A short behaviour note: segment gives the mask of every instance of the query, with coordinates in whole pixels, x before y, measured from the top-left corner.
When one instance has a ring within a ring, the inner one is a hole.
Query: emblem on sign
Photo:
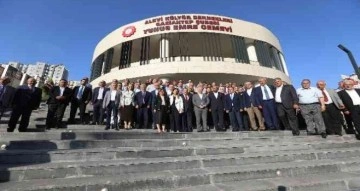
[[[133,35],[136,31],[136,28],[133,26],[130,26],[126,27],[123,31],[122,36],[125,37],[129,37]]]

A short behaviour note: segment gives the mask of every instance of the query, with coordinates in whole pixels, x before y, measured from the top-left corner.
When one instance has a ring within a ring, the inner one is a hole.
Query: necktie
[[[2,96],[4,92],[4,86],[0,86],[0,101],[2,98]]]
[[[328,102],[329,101],[327,96],[324,90],[321,90],[324,98],[324,102]]]
[[[84,87],[82,85],[79,89],[77,96],[78,99],[81,99],[82,97]]]
[[[264,87],[264,91],[266,100],[269,100],[270,98],[269,93],[265,85]]]

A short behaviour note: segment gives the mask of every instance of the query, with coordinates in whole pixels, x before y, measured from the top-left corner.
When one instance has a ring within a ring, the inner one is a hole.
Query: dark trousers
[[[269,100],[264,100],[263,103],[262,108],[263,114],[265,121],[266,127],[271,130],[278,130],[279,128],[278,118],[277,115],[275,103],[273,99]]]
[[[291,108],[289,109],[284,107],[283,104],[279,103],[276,104],[276,105],[279,118],[281,122],[284,126],[286,130],[292,130],[293,134],[297,134],[299,133],[298,122],[295,109]]]
[[[359,134],[360,134],[360,106],[356,106],[354,107],[350,110],[350,114],[352,118],[352,119],[356,132],[354,133]]]
[[[250,126],[250,121],[249,116],[246,111],[244,112],[240,112],[240,114],[242,117],[243,124],[244,126],[244,130],[247,131],[249,130]]]
[[[95,123],[102,124],[104,119],[104,113],[103,104],[103,100],[96,100],[96,101],[93,105],[93,123]]]
[[[213,109],[215,110],[211,110],[211,114],[213,122],[215,129],[216,130],[221,130],[225,129],[224,124],[224,112],[223,110]]]
[[[181,118],[182,120],[182,126],[184,131],[187,132],[192,132],[193,130],[193,112],[189,109],[188,111],[184,112]]]
[[[56,126],[58,128],[62,128],[62,119],[64,115],[65,110],[67,106],[66,104],[48,104],[48,111],[46,120],[46,124],[47,128],[52,128]]]
[[[355,134],[355,132],[353,122],[352,117],[353,116],[349,115],[344,114],[345,121],[344,123],[346,124],[346,128],[345,130],[347,134]]]
[[[341,111],[335,106],[336,105],[332,103],[330,104],[326,104],[326,109],[322,114],[326,128],[327,135],[328,134],[330,135],[335,134],[341,134],[342,132],[342,118]]]
[[[71,103],[70,117],[69,119],[70,121],[74,121],[75,120],[75,116],[78,108],[79,108],[80,114],[80,119],[81,123],[85,122],[84,115],[85,115],[86,105],[88,105],[83,102],[84,101],[78,100],[73,100]]]
[[[8,125],[8,132],[13,132],[16,127],[18,121],[21,116],[21,119],[19,128],[19,132],[26,132],[28,127],[30,118],[32,111],[33,110],[29,108],[19,107],[15,107],[12,112]]]
[[[106,128],[109,129],[111,125],[111,119],[112,115],[113,117],[114,124],[113,125],[115,129],[116,129],[120,128],[118,126],[118,105],[116,105],[114,101],[110,101],[109,105],[106,108],[107,115],[106,116]]]
[[[242,116],[240,111],[232,110],[230,112],[229,110],[229,115],[230,121],[232,128],[233,131],[239,131],[239,130],[243,131],[245,130],[244,127],[242,119]]]
[[[136,128],[140,129],[141,128],[145,128],[146,130],[148,123],[148,110],[150,110],[146,107],[140,107],[142,108],[138,108],[137,111],[136,124]]]
[[[181,118],[182,114],[180,114],[176,108],[172,108],[171,110],[170,119],[170,126],[172,131],[175,132],[179,131],[180,132],[184,132],[184,128],[183,130],[181,123]]]

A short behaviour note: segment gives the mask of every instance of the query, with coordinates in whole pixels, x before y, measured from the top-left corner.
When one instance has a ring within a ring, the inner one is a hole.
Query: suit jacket
[[[340,109],[340,105],[344,105],[343,101],[341,99],[338,94],[335,90],[326,88],[326,90],[328,93],[333,102],[338,109]]]
[[[97,87],[93,90],[92,95],[92,103],[96,103],[97,98],[98,98],[100,87]],[[107,91],[109,91],[109,88],[105,88],[104,86],[103,95],[103,100],[104,98],[104,97]]]
[[[235,92],[232,100],[230,94],[227,94],[225,97],[225,109],[231,111],[233,110],[238,111],[243,108],[242,99],[240,94],[236,94]]]
[[[283,106],[288,109],[293,108],[293,105],[299,103],[299,99],[296,92],[295,88],[291,85],[283,85],[283,87],[280,95],[282,103]],[[276,88],[273,92],[273,93],[275,99],[276,93]]]
[[[181,95],[184,101],[183,100],[184,104],[184,112],[191,111],[192,111],[194,106],[193,107],[192,98],[193,94],[188,94],[188,100],[186,100],[184,95],[183,94]]]
[[[63,100],[58,100],[57,101],[56,96],[60,96],[61,91],[59,86],[56,86],[52,88],[49,93],[49,99],[47,100],[47,104],[63,104],[68,105],[68,104],[70,101],[72,94],[72,90],[66,86],[63,93],[63,96],[66,98]]]
[[[242,102],[243,100],[243,108],[247,108],[251,107],[251,103],[254,107],[258,107],[260,104],[259,100],[256,95],[256,91],[255,88],[252,88],[251,95],[249,96],[246,90],[245,93],[244,91],[242,98],[243,98]],[[261,89],[260,87],[260,91],[262,95]],[[261,99],[262,101],[262,96]]]
[[[153,99],[154,101],[153,109],[157,110],[155,111],[159,111],[161,110],[162,100],[160,96],[158,95]],[[168,111],[170,107],[170,104],[169,97],[165,95],[164,94],[165,104],[166,111]]]
[[[261,86],[259,86],[254,89],[253,90],[255,97],[256,101],[259,105],[263,106],[263,95],[262,91]],[[274,98],[275,98],[275,94],[272,92],[275,92],[276,88],[275,87],[271,85],[267,85],[272,93],[273,93]]]
[[[204,107],[205,105],[205,109],[207,107],[210,101],[208,96],[206,94],[202,94],[202,98],[201,100],[199,94],[194,94],[192,97],[192,102],[194,107],[199,108],[200,108],[201,103]]]
[[[212,91],[209,95],[210,103],[210,109],[214,111],[216,110],[220,111],[224,111],[225,99],[225,95],[222,93],[218,92],[218,97],[216,98],[214,93]]]
[[[4,88],[3,90],[3,94],[0,101],[1,103],[1,105],[0,106],[4,108],[8,108],[12,106],[13,100],[15,95],[16,89],[14,87],[6,85],[6,86],[2,87]]]
[[[92,91],[90,87],[86,86],[85,85],[85,90],[84,88],[82,96],[80,100],[82,102],[90,102],[92,97]],[[74,86],[73,92],[72,101],[77,101],[77,96],[80,86],[76,86],[75,88]]]
[[[345,91],[347,90],[342,90],[338,92],[338,94],[343,103],[345,107],[344,111],[349,111],[351,112],[353,110],[354,106],[353,102],[351,98],[347,92]],[[358,94],[359,96],[360,94],[360,89],[355,89],[355,90]]]
[[[108,91],[107,91],[104,97],[103,102],[103,106],[104,110],[110,103],[111,99],[111,93],[112,91],[110,90]],[[115,100],[115,104],[119,109],[120,107],[121,100],[122,94],[123,93],[119,90],[116,90],[116,94],[115,98],[114,102]]]
[[[13,101],[13,105],[17,108],[29,109],[34,110],[38,108],[39,108],[41,101],[42,95],[42,91],[40,88],[34,87],[33,88],[31,91],[27,85],[22,85],[24,86],[19,86],[16,90],[15,95]]]
[[[151,97],[152,97],[151,93],[150,93],[146,91],[145,92],[145,96],[143,96],[141,91],[135,94],[135,105],[138,105],[140,107],[145,107],[150,106],[152,105],[151,100],[152,100]]]
[[[159,95],[156,94],[156,90],[152,90],[154,91],[151,91],[151,107],[154,108],[155,108],[156,100],[157,102],[157,96]]]

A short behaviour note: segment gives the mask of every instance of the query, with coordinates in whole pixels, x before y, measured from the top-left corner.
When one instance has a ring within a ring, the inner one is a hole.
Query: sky
[[[336,47],[340,43],[350,49],[360,65],[360,0],[354,0],[203,0],[133,0],[129,1],[121,0],[0,0],[0,63],[11,61],[18,61],[26,64],[41,61],[57,64],[62,62],[69,70],[69,79],[78,80],[84,76],[89,76],[91,61],[94,49],[97,43],[110,32],[123,25],[150,17],[166,14],[197,13],[222,15],[257,23],[263,25],[275,34],[280,41],[291,78],[295,87],[299,87],[302,79],[307,78],[314,83],[320,79],[326,80],[330,87],[336,88],[341,74],[352,74],[354,71],[346,54]]]

